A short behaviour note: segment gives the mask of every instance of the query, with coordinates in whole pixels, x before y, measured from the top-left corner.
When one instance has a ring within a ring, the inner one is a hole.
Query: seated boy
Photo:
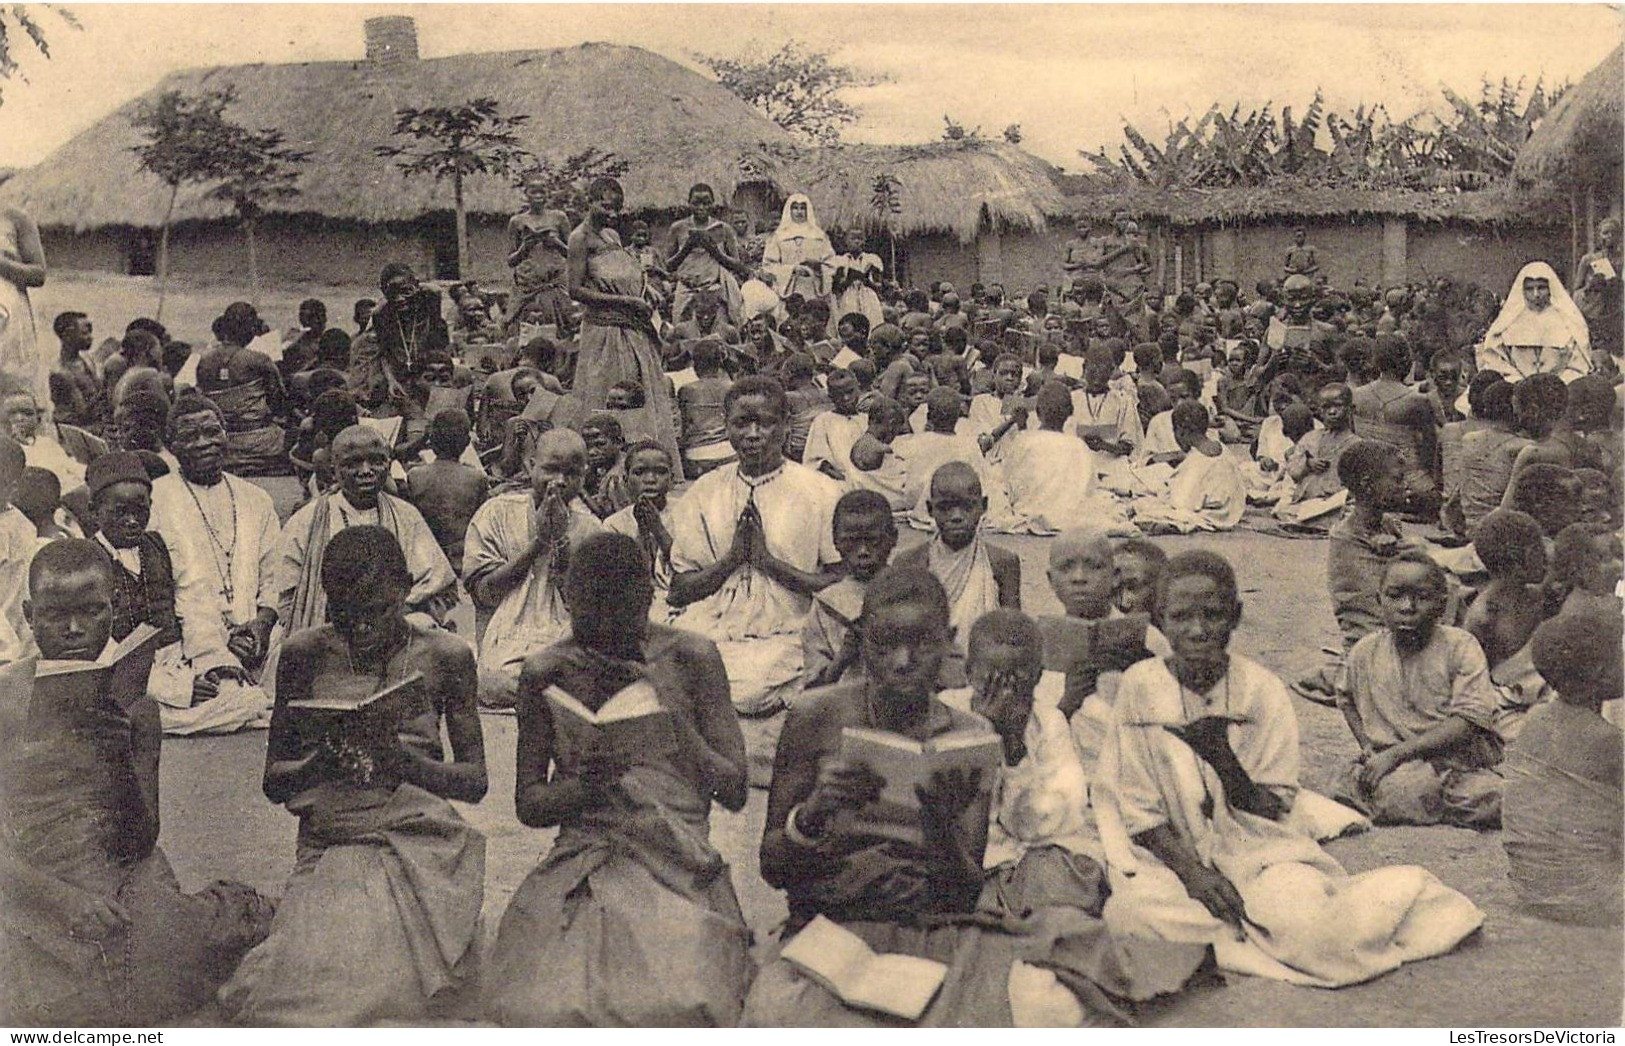
[[[959,393],[951,387],[939,384],[929,392],[926,402],[927,417],[925,431],[902,435],[894,444],[894,450],[903,462],[905,474],[905,493],[912,504],[907,520],[913,528],[928,531],[934,527],[927,506],[929,480],[942,465],[952,461],[963,462],[976,471],[989,501],[989,508],[983,523],[992,530],[1009,530],[1013,519],[1002,479],[986,462],[977,439],[965,429],[961,415],[963,403]]]
[[[1346,500],[1346,492],[1337,474],[1337,463],[1342,454],[1357,438],[1354,431],[1352,392],[1346,384],[1330,383],[1320,389],[1316,397],[1317,413],[1321,426],[1304,433],[1286,457],[1285,472],[1295,482],[1290,505],[1279,507],[1276,514],[1302,522],[1341,507]]]
[[[1013,512],[1021,530],[1033,534],[1050,534],[1105,518],[1120,523],[1125,523],[1110,496],[1097,492],[1097,456],[1082,440],[1065,431],[1074,408],[1069,389],[1059,382],[1048,382],[1039,391],[1033,406],[1039,427],[1016,433],[1004,453],[1003,474]]]
[[[586,447],[586,467],[580,497],[583,503],[601,520],[630,504],[631,498],[626,482],[624,452],[626,441],[623,429],[618,419],[611,414],[600,412],[588,416],[578,429]]]
[[[818,415],[828,412],[831,406],[829,397],[816,381],[818,370],[814,358],[805,351],[791,354],[780,373],[790,405],[791,419],[785,449],[786,457],[793,461],[803,462],[812,424]]]
[[[888,564],[899,534],[884,496],[870,490],[855,490],[844,493],[836,504],[833,519],[833,541],[840,558],[841,577],[835,583],[815,593],[803,634],[803,688],[809,690],[839,682],[843,678],[860,678],[862,671],[855,626],[861,613],[864,592],[869,582]]]
[[[1193,371],[1180,368],[1165,387],[1171,402],[1170,408],[1154,416],[1146,426],[1144,440],[1134,454],[1135,464],[1160,463],[1174,465],[1183,460],[1186,450],[1179,445],[1173,429],[1173,408],[1184,402],[1199,403],[1202,386],[1201,378]],[[1212,440],[1218,441],[1217,432],[1211,432]]]
[[[656,441],[641,441],[626,450],[626,474],[633,500],[631,504],[605,519],[604,529],[630,537],[638,542],[651,573],[653,584],[650,620],[664,625],[671,616],[667,598],[671,581],[672,514],[668,499],[673,481],[673,464],[664,448]]]
[[[857,410],[860,391],[858,379],[849,370],[838,368],[829,373],[826,380],[829,408],[814,414],[806,435],[803,463],[840,482],[845,482],[849,455],[852,447],[867,428],[867,418]]]
[[[896,440],[908,431],[907,414],[897,401],[884,397],[872,398],[866,409],[867,429],[853,444],[848,455],[850,468],[846,470],[846,484],[849,489],[872,490],[886,497],[896,518],[904,519],[913,505],[908,496],[906,467],[894,448]]]
[[[1364,637],[1347,655],[1348,693],[1338,703],[1361,751],[1342,784],[1342,797],[1381,824],[1447,824],[1492,829],[1500,825],[1502,779],[1494,768],[1501,760],[1501,742],[1494,729],[1498,699],[1479,642],[1468,632],[1440,624],[1447,600],[1447,575],[1425,553],[1407,552],[1386,565],[1379,596],[1385,627]]]
[[[1416,547],[1386,515],[1404,504],[1403,473],[1385,443],[1360,440],[1345,450],[1337,465],[1338,478],[1349,492],[1351,506],[1330,532],[1327,556],[1327,582],[1335,617],[1342,632],[1345,651],[1365,636],[1381,627],[1382,618],[1377,601],[1382,572],[1389,559],[1401,551]]]
[[[1620,618],[1615,614],[1563,614],[1540,625],[1532,640],[1534,666],[1556,690],[1556,698],[1531,711],[1517,740],[1507,747],[1502,770],[1506,780],[1503,808],[1503,838],[1512,884],[1526,907],[1543,918],[1596,925],[1619,925],[1625,916],[1622,910],[1622,748],[1621,730],[1598,714],[1602,704],[1622,697]]]
[[[1524,513],[1503,509],[1489,513],[1473,532],[1473,544],[1490,579],[1465,616],[1461,626],[1477,638],[1489,664],[1490,678],[1499,693],[1495,727],[1504,742],[1513,741],[1531,707],[1547,697],[1545,684],[1533,666],[1531,640],[1536,628],[1547,617],[1543,584],[1547,576],[1547,555],[1538,523]]]
[[[0,670],[0,765],[0,802],[8,826],[0,842],[0,972],[7,989],[0,997],[0,1019],[10,1025],[115,1026],[163,1024],[205,1005],[248,950],[265,938],[271,923],[271,902],[244,885],[219,881],[198,894],[183,894],[158,841],[161,722],[155,704],[143,696],[114,693],[77,707],[31,708],[32,660]],[[29,568],[26,611],[43,658],[95,660],[110,643],[113,618],[111,565],[103,548],[87,540],[63,540],[42,549]]]
[[[1021,563],[1017,554],[985,540],[979,528],[989,503],[975,469],[957,460],[940,466],[930,479],[927,506],[937,532],[933,539],[897,556],[898,565],[927,569],[937,578],[949,596],[950,620],[959,654],[963,654],[970,626],[980,615],[999,606],[1020,609]]]
[[[1030,401],[1021,394],[1023,366],[1020,357],[1007,352],[996,357],[990,372],[991,389],[974,395],[970,404],[968,418],[971,427],[978,435],[979,446],[996,461],[1014,440],[1013,434],[1030,427]]]
[[[57,539],[76,536],[61,524],[69,518],[62,513],[61,482],[56,474],[45,469],[32,466],[25,468],[12,500],[15,508],[25,516],[34,528],[41,546]]]
[[[1207,409],[1190,398],[1177,404],[1170,413],[1175,442],[1184,456],[1169,479],[1165,495],[1136,498],[1131,507],[1137,527],[1158,532],[1190,533],[1197,530],[1229,530],[1239,523],[1246,510],[1246,487],[1240,473],[1217,439],[1212,436]]]
[[[464,541],[469,521],[489,495],[489,484],[483,470],[458,460],[469,445],[471,424],[467,413],[458,407],[438,412],[430,423],[426,442],[436,458],[432,462],[418,463],[408,470],[402,496],[419,510],[454,570],[461,576]]]

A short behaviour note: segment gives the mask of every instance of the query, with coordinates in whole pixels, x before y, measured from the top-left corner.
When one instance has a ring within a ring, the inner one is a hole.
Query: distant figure
[[[47,268],[38,230],[31,218],[17,207],[0,208],[0,373],[13,377],[34,390],[39,402],[49,402],[47,371],[39,359],[33,314],[28,291],[45,283]]]
[[[1293,229],[1293,244],[1286,252],[1283,268],[1284,277],[1301,275],[1313,278],[1319,273],[1318,253],[1316,248],[1306,242],[1307,230],[1301,226]]]

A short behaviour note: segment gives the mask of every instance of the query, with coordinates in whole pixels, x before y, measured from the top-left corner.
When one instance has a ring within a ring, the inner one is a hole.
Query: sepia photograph
[[[1625,1020],[1625,257],[1625,11],[1619,4],[83,3],[0,3],[0,1022],[14,1042],[83,1042],[74,1029],[146,1029],[125,1044],[266,1028],[1143,1028],[1362,1028],[1592,1030],[1573,1042],[1611,1043]]]

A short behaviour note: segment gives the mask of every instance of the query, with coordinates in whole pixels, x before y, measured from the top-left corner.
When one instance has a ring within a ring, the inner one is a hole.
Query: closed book
[[[1003,743],[994,732],[981,728],[958,729],[921,742],[889,731],[846,726],[843,730],[840,753],[843,762],[867,766],[886,781],[877,800],[855,811],[844,811],[837,819],[837,829],[846,833],[880,836],[917,844],[924,843],[917,789],[926,789],[937,772],[953,770],[988,771],[1002,764]],[[983,772],[981,784],[986,791],[992,789],[992,773]]]
[[[667,754],[676,748],[675,725],[670,711],[660,704],[653,686],[644,680],[639,680],[618,692],[595,711],[589,708],[572,695],[556,686],[547,687],[545,694],[553,714],[553,728],[562,749],[574,761],[590,758],[606,758],[623,765],[629,765]]]
[[[946,976],[947,966],[941,962],[908,955],[875,952],[862,938],[821,915],[816,917],[782,948],[781,955],[850,1006],[917,1022],[938,993]]]

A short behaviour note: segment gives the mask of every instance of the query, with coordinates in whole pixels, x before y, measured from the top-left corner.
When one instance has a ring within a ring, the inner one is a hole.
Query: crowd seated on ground
[[[55,792],[6,772],[4,975],[26,1001],[15,1022],[144,1024],[216,999],[226,1019],[248,1024],[376,1024],[476,1013],[505,1024],[865,1025],[876,1018],[806,958],[833,939],[939,963],[943,988],[904,1019],[935,1025],[1121,1024],[1139,1002],[1187,989],[1211,967],[1323,988],[1356,983],[1452,950],[1485,920],[1475,903],[1416,865],[1350,874],[1319,845],[1339,832],[1408,823],[1501,831],[1519,899],[1542,918],[1620,922],[1620,341],[1596,335],[1550,265],[1525,266],[1499,313],[1462,283],[1333,287],[1324,255],[1298,237],[1280,279],[1155,288],[1135,223],[1069,243],[1060,288],[901,284],[860,226],[826,235],[807,196],[792,195],[765,241],[697,184],[665,255],[640,223],[622,224],[620,185],[603,178],[556,199],[533,184],[511,228],[511,289],[432,283],[394,262],[354,310],[357,333],[327,327],[328,303],[307,299],[284,334],[243,301],[226,305],[200,352],[144,317],[99,347],[85,311],[60,313],[49,397],[0,375],[0,663],[5,765],[21,770],[48,756],[86,773]],[[263,791],[300,818],[298,861],[279,907],[234,883],[182,895],[156,842],[158,737],[270,729]],[[1160,536],[1240,529],[1326,542],[1326,597],[1344,641],[1325,669],[1290,684],[1227,647],[1245,604],[1231,564],[1211,551],[1168,555]],[[512,899],[483,963],[484,840],[450,805],[487,791],[480,713],[518,716],[518,819],[559,837]],[[760,874],[788,897],[791,919],[758,972],[727,866],[708,841],[711,803],[738,811],[752,786],[768,789]],[[134,635],[142,678],[41,725],[39,659],[94,660]],[[1341,710],[1357,751],[1331,799],[1306,790],[1292,692]],[[360,698],[393,687],[385,740],[313,734],[307,706],[330,691]],[[877,769],[876,745],[926,746],[946,737],[977,753],[901,789]],[[1022,613],[1022,561],[1003,534],[1051,537],[1047,578],[1063,616]],[[594,747],[595,714],[614,703],[665,717],[655,742]],[[67,991],[92,952],[124,971],[98,994]],[[65,817],[123,826],[93,840],[67,831]]]

